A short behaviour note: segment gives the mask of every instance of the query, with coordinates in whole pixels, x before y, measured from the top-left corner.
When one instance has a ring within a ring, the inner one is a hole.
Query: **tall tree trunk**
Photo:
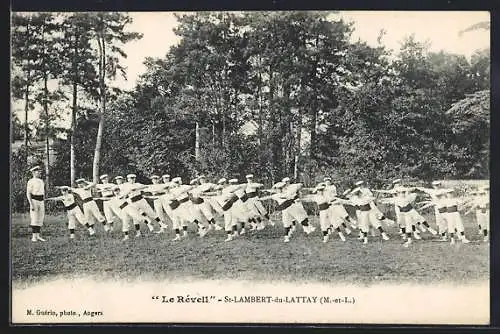
[[[27,61],[28,68],[26,84],[25,93],[25,113],[24,134],[24,143],[26,148],[28,147],[29,139],[28,113],[29,111],[29,92],[31,76],[31,71],[29,68],[29,58]],[[28,20],[28,24],[26,26],[27,36],[30,36],[30,25]],[[26,163],[28,162],[27,159],[28,155],[26,155]]]
[[[78,70],[76,61],[78,56],[78,37],[75,33],[75,39],[73,61],[73,92],[72,97],[73,99],[71,117],[70,142],[70,184],[73,186],[75,182],[76,176],[75,164],[76,160],[75,151],[75,140],[76,118],[78,105],[77,104],[77,94],[78,86],[77,81],[78,75],[77,70]]]
[[[311,159],[315,159],[316,153],[316,141],[317,121],[317,103],[318,102],[314,101],[311,105],[311,114],[310,135],[310,157]]]
[[[299,166],[299,159],[301,152],[301,144],[302,124],[302,118],[303,118],[301,109],[299,112],[296,129],[296,135],[295,133],[296,138],[295,143],[295,147],[294,152],[295,150],[294,169],[294,178],[296,179],[298,178]]]
[[[216,121],[212,120],[212,144],[214,148],[215,146],[215,138],[216,134],[215,127],[215,122]]]
[[[48,99],[48,84],[47,86],[48,78],[46,72],[44,75],[44,100],[43,105],[45,117],[45,149],[46,153],[45,172],[45,183],[48,187],[50,179],[50,153],[49,130],[49,124]]]
[[[30,82],[31,71],[29,69],[27,75],[27,80],[25,90],[25,106],[24,110],[25,112],[24,133],[24,144],[26,148],[28,147],[29,139],[29,128],[28,124],[29,120],[28,118],[29,108],[29,90],[30,86],[29,82]]]
[[[97,184],[99,177],[99,169],[101,148],[102,144],[102,140],[104,129],[104,118],[106,107],[106,103],[105,80],[105,67],[106,63],[105,42],[102,30],[98,39],[98,40],[100,55],[99,69],[100,91],[100,105],[99,120],[99,124],[94,155],[93,166],[93,182]]]
[[[200,157],[200,134],[199,123],[197,120],[195,123],[195,160],[198,161],[199,161]]]
[[[76,124],[77,102],[77,84],[75,80],[73,83],[73,103],[71,119],[70,140],[70,183],[73,187],[76,177],[75,162],[76,158],[75,153],[75,134]]]

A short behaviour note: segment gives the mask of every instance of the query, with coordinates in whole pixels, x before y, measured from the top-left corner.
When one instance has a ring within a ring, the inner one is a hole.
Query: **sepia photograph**
[[[490,13],[486,11],[327,11],[53,12],[11,12],[10,255],[10,324],[35,324],[144,323],[153,324],[288,324],[489,325],[490,321]]]

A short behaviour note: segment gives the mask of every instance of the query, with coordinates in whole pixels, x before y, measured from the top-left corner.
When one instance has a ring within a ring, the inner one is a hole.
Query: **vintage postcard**
[[[490,151],[490,13],[485,11],[208,11],[196,12],[11,12],[11,277],[11,324],[106,323],[167,323],[485,325],[490,323],[489,167]]]

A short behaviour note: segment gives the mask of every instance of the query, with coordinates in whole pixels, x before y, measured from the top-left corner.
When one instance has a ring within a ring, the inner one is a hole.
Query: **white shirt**
[[[337,193],[336,186],[332,184],[333,185],[327,185],[325,188],[324,192],[324,196],[330,201],[334,199],[337,195]]]
[[[100,191],[102,196],[105,197],[109,197],[114,196],[114,191],[113,193],[112,189],[115,185],[112,183],[111,183],[107,182],[109,183],[96,184],[96,188]]]
[[[123,183],[123,185],[121,188],[121,194],[125,196],[128,195],[130,198],[135,196],[140,195],[142,190],[134,190],[132,189],[137,188],[143,186],[143,184],[139,183],[132,183],[126,182],[128,183]]]
[[[44,187],[44,182],[42,179],[38,178],[32,178],[28,181],[27,186],[27,193],[34,195],[40,196],[41,194],[42,196],[45,194]]]
[[[172,188],[170,192],[171,196],[171,198],[179,200],[182,200],[188,197],[187,191],[190,189],[190,186],[186,185],[179,185],[178,187]]]
[[[215,187],[215,184],[209,183],[204,183],[194,188],[190,191],[194,198],[199,197],[205,192],[209,191]]]
[[[416,200],[417,195],[415,194],[411,194],[407,195],[397,196],[393,198],[393,203],[399,207],[399,208],[403,208],[412,203]]]
[[[91,189],[77,188],[72,188],[72,191],[77,194],[79,195],[82,200],[86,200],[88,198],[92,198],[92,194]]]
[[[59,196],[54,198],[55,199],[57,200],[61,200],[65,206],[66,207],[67,207],[75,203],[75,199],[73,194],[69,193],[68,194]]]
[[[252,193],[257,191],[257,189],[258,189],[264,186],[264,185],[260,183],[256,183],[252,182],[251,183],[247,183],[247,185],[245,191],[247,193]]]
[[[159,193],[164,193],[166,192],[166,188],[170,185],[162,183],[157,183],[159,184],[154,184],[148,185],[148,187],[142,190],[145,192],[150,192],[154,195],[158,194]]]

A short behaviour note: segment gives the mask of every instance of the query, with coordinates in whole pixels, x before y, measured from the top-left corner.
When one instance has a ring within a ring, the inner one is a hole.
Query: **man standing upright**
[[[40,178],[41,174],[41,170],[40,166],[36,166],[30,169],[32,177],[29,181],[28,179],[26,195],[30,206],[30,226],[32,230],[32,242],[41,241],[46,241],[40,235],[43,224],[45,212],[44,198],[45,192],[45,188],[44,181]]]

